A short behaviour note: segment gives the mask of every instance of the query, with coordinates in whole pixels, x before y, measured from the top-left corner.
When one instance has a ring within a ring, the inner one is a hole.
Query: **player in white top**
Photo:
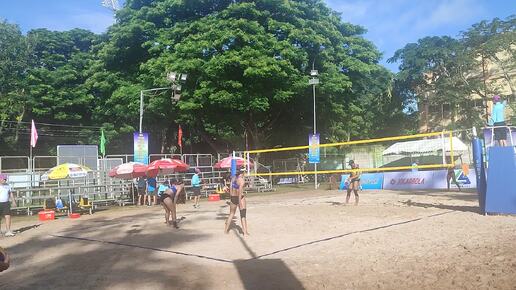
[[[1,221],[1,217],[4,216],[6,221],[6,230],[5,236],[8,237],[14,236],[14,233],[10,230],[11,224],[11,219],[10,212],[11,204],[14,208],[16,205],[13,192],[12,192],[11,188],[7,183],[7,176],[4,174],[0,174],[0,223]],[[1,223],[0,228],[1,230]]]

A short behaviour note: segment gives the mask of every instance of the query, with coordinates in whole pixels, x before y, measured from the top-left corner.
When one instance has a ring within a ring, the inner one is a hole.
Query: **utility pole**
[[[172,82],[172,86],[170,87],[154,88],[140,91],[140,110],[139,129],[139,133],[142,134],[143,113],[144,111],[144,92],[150,92],[168,90],[172,90],[172,102],[176,103],[180,100],[181,96],[180,92],[182,88],[180,82],[185,82],[187,79],[187,74],[181,73],[171,72],[167,74],[167,79]]]
[[[313,77],[309,80],[309,84],[312,85],[313,91],[313,133],[314,137],[317,133],[316,124],[316,85],[319,84],[318,73],[318,72],[315,68],[315,62],[314,60],[310,76]],[[317,190],[318,186],[317,163],[314,163],[314,172],[315,170],[314,179],[314,188]],[[319,148],[318,146],[317,150],[321,150]]]
[[[489,112],[488,107],[489,109],[488,102],[488,96],[486,80],[486,73],[485,58],[483,54],[482,55],[482,64],[483,80],[484,90],[484,94],[485,110],[486,122],[489,122]]]

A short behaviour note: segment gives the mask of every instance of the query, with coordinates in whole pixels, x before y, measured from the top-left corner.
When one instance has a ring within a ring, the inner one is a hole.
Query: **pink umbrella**
[[[147,166],[141,163],[135,162],[128,162],[130,163],[125,163],[117,166],[111,169],[108,173],[110,177],[125,179],[131,179],[139,177],[144,177],[146,174]]]
[[[147,167],[146,174],[148,176],[156,176],[159,174],[170,174],[178,172],[186,172],[190,166],[182,161],[177,159],[172,159],[166,158],[168,159],[162,159],[154,161]]]
[[[217,162],[214,166],[215,169],[218,169],[231,168],[231,160],[234,158],[232,157],[226,157],[228,158],[224,158]],[[235,157],[237,163],[237,167],[241,167],[245,166],[249,163],[252,168],[253,164],[252,161],[248,160],[244,160],[244,158],[239,157]]]

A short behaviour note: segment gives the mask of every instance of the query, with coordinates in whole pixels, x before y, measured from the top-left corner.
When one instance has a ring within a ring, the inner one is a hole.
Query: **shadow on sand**
[[[471,189],[463,189],[463,192],[452,192],[445,190],[440,191],[432,190],[428,190],[406,191],[397,191],[395,192],[402,196],[411,195],[409,196],[416,195],[420,195],[440,197],[444,197],[450,200],[473,201],[478,201],[478,195],[475,190]]]
[[[464,206],[440,204],[423,203],[419,202],[414,202],[410,200],[406,201],[402,201],[401,203],[407,206],[417,207],[428,208],[435,208],[447,210],[466,212],[471,212],[481,214],[481,209],[477,206]]]
[[[76,223],[54,234],[38,236],[13,246],[8,249],[13,261],[9,270],[3,273],[0,282],[0,289],[120,289],[124,288],[139,289],[143,288],[162,289],[212,289],[222,286],[203,276],[222,263],[234,265],[245,289],[303,289],[302,284],[284,262],[279,259],[259,259],[243,238],[241,227],[233,223],[232,229],[251,256],[248,260],[230,260],[193,253],[177,251],[180,245],[205,239],[211,236],[201,231],[168,228],[160,222],[155,224],[160,230],[144,231],[149,217],[148,212],[109,219],[95,218]],[[36,225],[18,230],[29,230],[40,225]],[[186,275],[184,269],[195,269]],[[228,215],[220,214],[219,218],[226,218]]]
[[[303,285],[285,263],[280,259],[255,259],[251,260],[237,260],[233,262],[238,272],[245,289],[249,290],[272,289],[304,289]]]

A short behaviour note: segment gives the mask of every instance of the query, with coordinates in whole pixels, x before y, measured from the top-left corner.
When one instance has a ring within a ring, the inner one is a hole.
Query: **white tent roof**
[[[450,152],[450,138],[439,138],[437,139],[429,139],[413,141],[401,142],[396,143],[389,147],[383,151],[383,155],[428,155],[429,153],[442,152],[444,146],[446,152]],[[467,151],[468,147],[457,137],[453,137],[453,152],[460,152]]]

